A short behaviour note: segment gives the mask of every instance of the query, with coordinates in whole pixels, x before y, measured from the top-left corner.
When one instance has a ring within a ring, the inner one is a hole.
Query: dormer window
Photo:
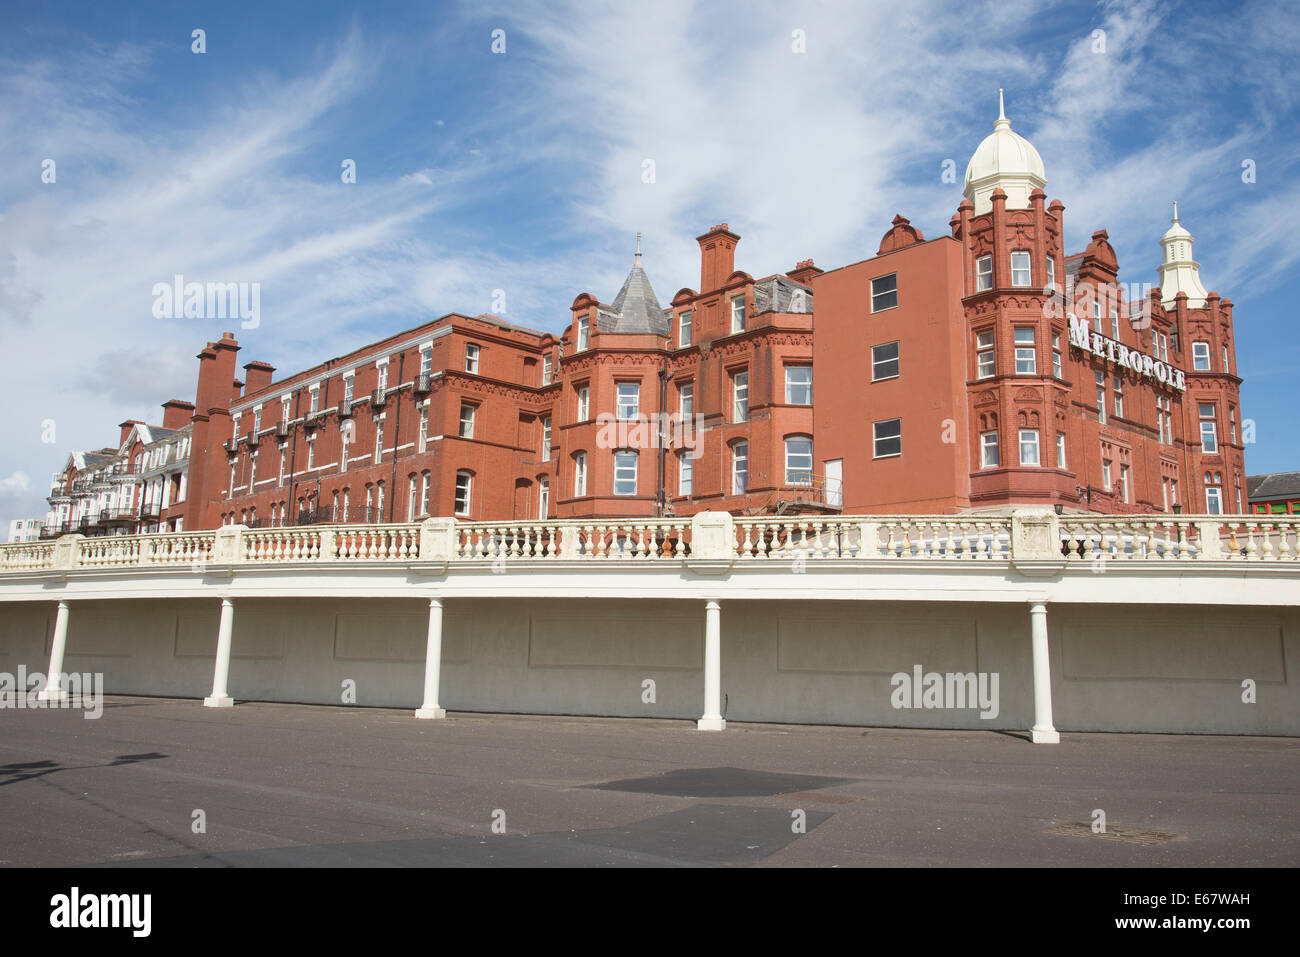
[[[589,318],[586,316],[580,316],[578,322],[577,344],[576,347],[577,351],[582,351],[588,348],[589,342]]]
[[[744,331],[745,327],[745,299],[742,294],[731,299],[731,330],[732,334]]]

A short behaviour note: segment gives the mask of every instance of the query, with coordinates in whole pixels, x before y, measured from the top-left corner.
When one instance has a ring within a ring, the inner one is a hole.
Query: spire
[[[1010,129],[1011,124],[1005,113],[1004,90],[999,87],[999,116],[995,124],[995,130],[1000,129]]]
[[[621,289],[615,298],[609,311],[602,310],[600,320],[600,330],[623,334],[650,334],[668,336],[669,325],[643,267],[639,232],[633,265]]]
[[[1193,257],[1194,237],[1180,224],[1177,204],[1175,200],[1172,223],[1160,241],[1163,248],[1162,262],[1159,268],[1161,279],[1161,301],[1166,308],[1172,307],[1179,292],[1186,292],[1190,309],[1204,307],[1207,294],[1199,276],[1199,264]]]

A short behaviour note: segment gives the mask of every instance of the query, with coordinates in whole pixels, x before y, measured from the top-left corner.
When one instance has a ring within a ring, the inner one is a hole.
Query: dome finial
[[[995,124],[995,129],[1010,129],[1010,122],[1005,114],[1004,92],[1002,88],[999,88],[999,116]]]
[[[1177,201],[1173,201],[1173,217],[1172,221],[1175,225],[1179,223],[1178,206]]]
[[[638,230],[637,234],[636,243],[635,259],[634,266],[641,266],[641,234]]]

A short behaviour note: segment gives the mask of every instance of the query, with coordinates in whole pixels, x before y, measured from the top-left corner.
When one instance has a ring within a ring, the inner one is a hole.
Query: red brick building
[[[757,279],[736,267],[738,236],[723,223],[700,236],[700,288],[682,288],[662,307],[637,254],[627,280],[609,305],[587,292],[575,297],[562,335],[527,330],[492,316],[448,315],[276,381],[272,367],[251,361],[237,380],[238,344],[229,333],[201,351],[185,528],[312,521],[408,521],[430,514],[478,520],[680,515],[711,508],[752,515],[797,509],[850,512],[949,513],[1035,503],[1093,512],[1241,512],[1246,504],[1231,302],[1202,288],[1190,236],[1177,219],[1164,236],[1159,288],[1121,283],[1119,263],[1103,229],[1076,255],[1063,248],[1065,206],[1046,199],[1043,160],[1002,114],[968,164],[964,194],[946,235],[931,239],[898,215],[872,258],[824,272],[805,260],[788,272]]]

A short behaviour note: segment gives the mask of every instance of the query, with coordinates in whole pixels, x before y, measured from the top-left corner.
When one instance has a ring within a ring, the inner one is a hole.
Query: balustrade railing
[[[462,522],[438,518],[419,523],[372,525],[315,525],[252,529],[236,526],[200,532],[160,533],[92,538],[70,535],[52,541],[0,545],[0,572],[193,564],[270,564],[340,562],[406,562],[593,561],[668,562],[686,559],[723,560],[739,563],[861,561],[973,562],[1058,561],[1067,566],[1103,561],[1188,563],[1213,561],[1254,564],[1300,562],[1300,518],[1263,516],[1067,515],[834,516],[750,517],[704,513],[693,518],[511,522]]]

